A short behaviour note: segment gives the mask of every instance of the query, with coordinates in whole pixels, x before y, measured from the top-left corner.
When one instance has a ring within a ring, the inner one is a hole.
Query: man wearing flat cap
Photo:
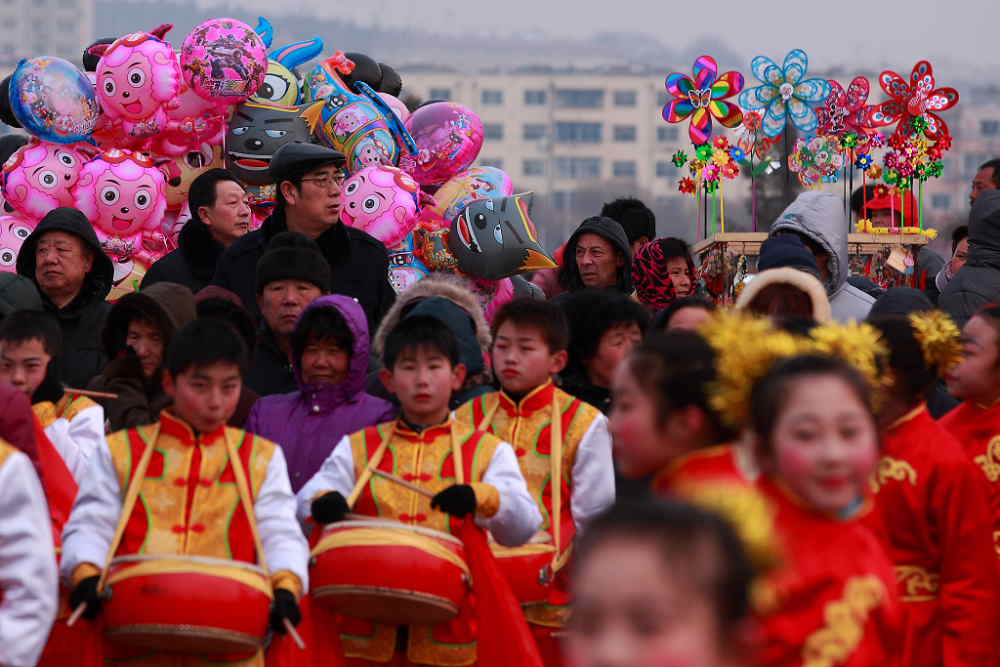
[[[246,308],[259,318],[260,314],[255,286],[257,265],[271,239],[281,232],[290,231],[304,234],[316,242],[331,269],[330,291],[356,298],[367,315],[370,331],[374,331],[396,296],[388,280],[388,257],[384,245],[363,231],[344,225],[340,220],[341,195],[345,158],[340,152],[316,144],[290,143],[279,148],[272,157],[269,170],[277,187],[277,205],[274,213],[265,220],[260,229],[247,234],[231,245],[220,257],[212,282],[239,295]]]

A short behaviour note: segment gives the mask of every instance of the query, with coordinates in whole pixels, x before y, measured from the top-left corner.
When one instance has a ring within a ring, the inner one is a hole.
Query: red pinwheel
[[[867,115],[874,108],[866,104],[871,90],[867,78],[858,75],[851,82],[846,92],[836,80],[829,80],[832,92],[816,110],[819,121],[817,136],[834,136],[841,138],[850,133],[854,133],[858,138],[858,150],[863,152],[876,130],[868,125]]]
[[[944,111],[956,105],[959,99],[959,92],[949,87],[937,88],[931,64],[923,60],[916,63],[912,71],[909,83],[898,74],[892,71],[883,71],[879,77],[879,83],[891,100],[871,108],[867,113],[867,124],[874,127],[882,127],[896,124],[895,135],[910,136],[914,131],[912,119],[919,117],[924,118],[928,124],[924,134],[930,139],[935,140],[950,135],[947,124],[934,112]]]
[[[740,72],[730,71],[719,75],[716,60],[708,55],[697,58],[693,66],[693,78],[681,73],[671,73],[666,80],[666,90],[676,98],[664,106],[662,116],[668,123],[676,123],[690,117],[689,135],[695,145],[705,144],[712,136],[712,116],[726,127],[733,128],[739,125],[742,120],[742,113],[738,105],[723,100],[742,91],[744,80]]]

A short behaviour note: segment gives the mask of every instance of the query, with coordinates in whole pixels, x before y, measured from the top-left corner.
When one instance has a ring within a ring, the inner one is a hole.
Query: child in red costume
[[[930,417],[923,398],[940,373],[960,356],[959,331],[945,313],[932,311],[876,317],[870,323],[881,331],[883,341],[890,351],[887,377],[891,383],[880,404],[879,419],[883,435],[883,449],[872,484],[875,509],[864,520],[881,539],[894,566],[904,617],[903,664],[915,667],[927,666],[996,665],[997,651],[994,639],[1000,591],[993,547],[987,528],[992,521],[986,484],[957,441]]]
[[[963,360],[946,373],[948,389],[955,397],[964,400],[961,404],[939,420],[940,425],[957,439],[967,455],[982,472],[989,485],[992,519],[990,532],[996,552],[1000,557],[1000,438],[1000,335],[1000,306],[988,306],[971,318],[962,330]]]
[[[756,596],[762,631],[757,664],[770,667],[822,664],[844,666],[892,665],[897,663],[898,611],[893,573],[877,540],[856,518],[878,452],[878,436],[871,408],[869,385],[854,368],[833,357],[813,355],[788,358],[775,364],[767,374],[753,385],[751,400],[751,425],[757,444],[757,458],[763,474],[756,485],[771,502],[781,547],[782,567],[769,577]]]

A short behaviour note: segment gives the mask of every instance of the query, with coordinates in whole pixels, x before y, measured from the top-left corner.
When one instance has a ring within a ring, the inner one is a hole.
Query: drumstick
[[[67,627],[72,627],[87,608],[87,602],[81,602],[74,610],[69,618],[66,623]]]
[[[120,394],[91,390],[66,387],[64,391],[68,393],[73,393],[88,397],[97,398],[118,399]]]
[[[373,473],[389,480],[412,491],[428,498],[433,498],[435,494],[421,487],[406,481],[396,476],[382,470],[374,469]]]
[[[306,650],[306,645],[288,618],[283,618],[283,623],[286,630],[300,650]]]

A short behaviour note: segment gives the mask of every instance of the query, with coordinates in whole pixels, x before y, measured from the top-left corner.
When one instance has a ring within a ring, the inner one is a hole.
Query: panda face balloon
[[[461,213],[454,218],[449,235],[448,247],[456,259],[460,270],[467,274],[491,280],[498,280],[527,271],[553,268],[557,265],[538,242],[536,230],[528,214],[528,200],[524,194],[504,197],[476,200],[468,204]]]

